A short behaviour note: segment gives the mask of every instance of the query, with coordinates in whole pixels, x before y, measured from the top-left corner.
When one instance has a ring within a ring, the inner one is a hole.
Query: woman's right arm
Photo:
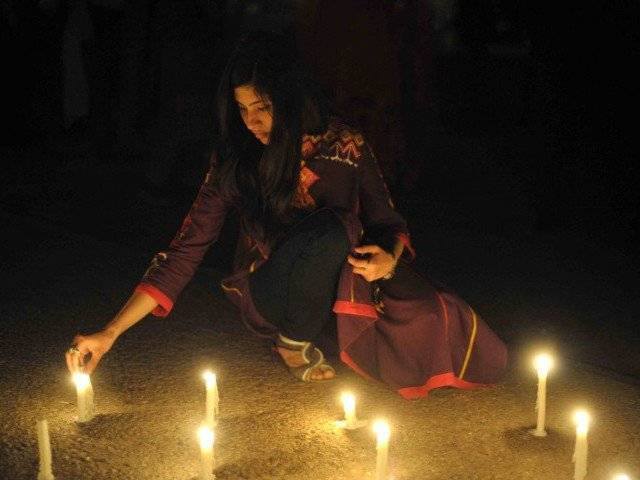
[[[76,352],[69,350],[66,354],[67,366],[72,373],[83,369],[85,373],[92,373],[104,354],[108,352],[118,337],[125,331],[149,314],[158,304],[151,296],[143,292],[135,291],[117,315],[98,332],[88,335],[76,335],[73,340]],[[88,359],[86,364],[83,362]]]
[[[79,353],[69,350],[66,355],[67,364],[71,372],[79,370],[80,364],[87,354],[92,353],[83,369],[90,374],[105,353],[110,349],[117,338],[126,330],[150,313],[159,316],[166,316],[170,312],[177,297],[193,275],[208,248],[217,238],[225,218],[228,205],[217,193],[213,185],[213,177],[215,164],[212,159],[212,165],[189,212],[180,229],[167,250],[156,255],[145,275],[131,297],[120,311],[102,330],[90,335],[77,335],[73,342]]]

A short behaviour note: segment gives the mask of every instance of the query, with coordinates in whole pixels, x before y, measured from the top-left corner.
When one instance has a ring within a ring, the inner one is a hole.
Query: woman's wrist
[[[101,333],[110,338],[114,342],[118,339],[121,334],[127,329],[127,326],[123,321],[119,315],[116,316],[102,328]]]
[[[109,325],[109,324],[103,328],[103,332],[114,339],[114,340],[118,338],[122,332],[123,331],[114,325]]]

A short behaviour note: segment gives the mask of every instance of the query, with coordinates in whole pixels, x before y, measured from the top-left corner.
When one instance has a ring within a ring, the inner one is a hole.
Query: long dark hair
[[[318,89],[297,60],[294,42],[278,34],[263,32],[253,32],[243,36],[232,53],[219,83],[217,98],[218,137],[217,142],[218,169],[217,184],[220,194],[232,200],[239,208],[241,225],[246,233],[269,244],[273,242],[279,231],[293,219],[293,202],[299,180],[302,138],[303,134],[318,134],[326,131],[328,111],[327,105]],[[248,131],[241,118],[234,96],[234,88],[245,85],[252,86],[260,97],[268,98],[272,104],[273,118],[268,145],[263,145]]]

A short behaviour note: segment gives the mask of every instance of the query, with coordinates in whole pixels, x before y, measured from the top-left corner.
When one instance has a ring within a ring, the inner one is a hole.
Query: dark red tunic
[[[382,294],[381,302],[374,304],[371,284],[353,272],[346,261],[338,285],[334,311],[337,317],[338,344],[342,361],[363,376],[385,382],[407,399],[425,396],[431,389],[444,386],[469,388],[496,383],[506,366],[507,352],[504,344],[463,300],[451,293],[427,286],[421,298],[405,299]],[[296,203],[298,207],[310,209],[325,207],[333,209],[343,220],[353,246],[359,245],[364,234],[371,231],[402,240],[408,257],[414,256],[405,221],[395,210],[371,149],[358,132],[334,119],[324,136],[304,136],[302,167]],[[192,277],[208,248],[217,238],[228,210],[232,208],[214,191],[212,177],[215,173],[213,168],[207,176],[194,203],[181,228],[166,251],[156,255],[137,289],[151,295],[159,304],[153,313],[160,316],[168,315],[183,288]],[[255,310],[248,285],[248,278],[269,256],[268,247],[248,238],[243,255],[232,276],[222,281],[222,286],[229,299],[239,307],[242,320],[254,332],[263,336],[274,337],[278,330]]]

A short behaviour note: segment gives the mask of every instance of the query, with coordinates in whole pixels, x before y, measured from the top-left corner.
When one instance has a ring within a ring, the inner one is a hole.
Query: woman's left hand
[[[353,272],[361,276],[370,282],[374,281],[389,275],[394,271],[397,261],[394,256],[376,245],[364,245],[354,248],[355,252],[367,258],[357,258],[351,255],[348,256],[347,260],[353,267]]]

